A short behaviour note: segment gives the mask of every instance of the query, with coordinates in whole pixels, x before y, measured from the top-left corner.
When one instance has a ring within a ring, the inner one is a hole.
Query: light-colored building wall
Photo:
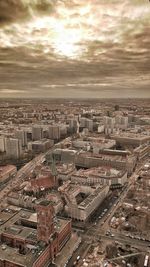
[[[101,188],[102,187],[98,187],[94,190],[93,194],[89,195],[85,200],[78,205],[74,205],[71,203],[65,207],[66,211],[68,214],[68,216],[74,219],[78,220],[83,221],[87,220],[90,215],[94,212],[102,202],[107,195],[109,190],[109,186],[104,186]]]

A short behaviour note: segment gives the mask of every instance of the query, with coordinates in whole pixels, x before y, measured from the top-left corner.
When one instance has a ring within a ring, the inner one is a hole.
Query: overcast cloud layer
[[[26,0],[0,0],[0,97],[103,97],[150,97],[150,2],[147,0],[90,0]]]

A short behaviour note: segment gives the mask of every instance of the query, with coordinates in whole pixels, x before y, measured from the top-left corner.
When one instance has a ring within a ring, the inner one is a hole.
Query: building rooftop
[[[87,169],[80,169],[73,174],[72,177],[79,177],[83,178],[94,177],[101,178],[105,177],[112,178],[123,176],[122,175],[126,172],[122,170],[118,170],[114,168],[111,168],[107,166],[106,167],[102,166],[104,167],[98,167]]]
[[[43,200],[39,202],[39,205],[44,206],[48,206],[52,203],[48,200]]]
[[[100,153],[102,154],[95,154],[88,152],[82,152],[82,151],[78,153],[78,156],[81,156],[85,158],[98,158],[104,160],[114,161],[114,160],[122,162],[123,161],[124,163],[127,159],[125,154],[125,156],[113,154],[109,155],[108,153],[107,155],[105,154]]]
[[[7,165],[5,166],[0,166],[0,179],[3,178],[4,175],[14,170],[16,170],[16,166],[12,165]]]
[[[56,232],[60,233],[63,229],[68,223],[68,219],[60,218],[59,219],[58,217],[54,219],[54,227]]]
[[[19,253],[18,249],[17,249],[10,247],[7,246],[2,244],[1,246],[0,244],[0,260],[3,261],[8,261],[6,260],[10,261],[11,259],[11,262],[22,266],[27,266],[27,257],[30,255],[23,255]]]
[[[31,233],[36,231],[36,230],[27,226],[27,227],[19,223],[23,220],[29,220],[29,219],[32,214],[32,212],[25,210],[12,211],[10,208],[7,208],[5,212],[5,210],[1,212],[1,220],[6,220],[1,223],[0,232],[2,232],[7,234],[11,234],[17,236],[22,239],[26,239]]]
[[[119,138],[132,139],[141,140],[150,139],[150,136],[139,133],[126,132],[122,132],[118,134],[112,134],[111,137],[114,138]]]
[[[60,164],[58,165],[57,166],[57,170],[58,174],[62,174],[66,175],[72,173],[75,169],[74,164]]]
[[[103,189],[107,187],[108,186],[97,186],[99,187],[95,188],[95,191],[93,188],[93,192],[87,196],[88,197],[84,199],[83,202],[80,203],[78,207],[80,208],[78,209],[84,209],[88,207],[86,206],[92,205],[92,203],[97,196],[103,191]]]

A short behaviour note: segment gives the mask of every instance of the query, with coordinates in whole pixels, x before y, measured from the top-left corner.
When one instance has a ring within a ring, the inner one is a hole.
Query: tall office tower
[[[60,126],[56,125],[53,125],[49,126],[49,138],[53,140],[57,140],[60,139]]]
[[[9,158],[13,158],[16,159],[20,158],[20,157],[22,153],[22,148],[21,141],[18,139],[10,138],[6,138],[5,140],[5,144],[6,154]]]
[[[103,119],[104,125],[107,126],[113,127],[115,123],[115,118],[106,116],[104,116]]]
[[[44,200],[38,204],[36,208],[37,212],[37,236],[39,241],[43,241],[47,243],[49,243],[50,237],[54,232],[54,209],[50,201]]]
[[[15,137],[21,141],[21,144],[24,148],[27,144],[27,132],[23,130],[16,130],[15,135]]]
[[[32,140],[34,141],[41,140],[43,137],[43,128],[39,126],[33,126],[32,129]]]
[[[128,124],[128,117],[123,117],[122,115],[121,120],[121,124],[125,130],[126,128],[127,130]]]
[[[115,118],[113,117],[104,116],[103,119],[103,121],[105,129],[105,134],[109,134],[113,133],[113,132],[115,128]]]
[[[115,127],[118,129],[118,128],[121,129],[127,129],[128,125],[128,117],[122,116],[116,116],[115,119],[115,123],[116,123]]]
[[[118,124],[118,127],[121,123],[121,118],[123,117],[118,115],[115,117],[115,122],[117,126]]]
[[[93,120],[86,118],[81,118],[80,121],[80,127],[85,128],[86,128],[90,131],[93,131]]]
[[[86,120],[86,127],[91,133],[93,130],[93,120],[87,119]]]
[[[79,125],[77,120],[75,119],[70,119],[69,122],[69,127],[72,133],[77,133],[78,131]]]
[[[86,126],[86,118],[82,118],[84,117],[80,118],[80,127],[85,128]]]

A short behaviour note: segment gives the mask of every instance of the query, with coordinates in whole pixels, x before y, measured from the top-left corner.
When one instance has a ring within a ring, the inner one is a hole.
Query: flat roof
[[[146,135],[143,135],[138,133],[124,132],[125,133],[113,134],[111,136],[112,138],[116,138],[123,139],[121,138],[128,139],[134,139],[139,140],[150,139],[150,136]]]
[[[1,261],[5,261],[7,260],[8,262],[12,262],[16,264],[18,264],[22,266],[27,266],[27,255],[25,255],[19,254],[18,249],[17,249],[1,244],[0,247],[0,257]]]
[[[78,156],[83,156],[85,158],[98,158],[104,160],[114,161],[114,159],[117,161],[124,162],[126,161],[126,157],[121,155],[111,154],[112,155],[106,154],[108,155],[104,154],[95,154],[88,152],[79,152]]]
[[[87,169],[80,169],[73,174],[72,173],[72,177],[78,177],[85,178],[94,177],[99,178],[108,177],[112,178],[110,177],[119,177],[123,175],[126,171],[122,170],[114,169],[116,168],[111,168],[107,166],[106,167],[102,166],[104,167],[98,167]]]
[[[5,166],[0,166],[0,178],[3,178],[3,174],[4,175],[14,170],[16,170],[17,172],[16,166],[12,165],[7,165]]]
[[[19,249],[8,246],[4,244],[0,244],[0,260],[2,261],[6,261],[14,263],[20,265],[18,266],[26,267],[33,266],[33,264],[44,250],[46,249],[44,248],[43,248],[39,246],[36,247],[34,247],[38,249],[33,252],[31,249],[24,255],[19,253]]]
[[[64,219],[57,217],[55,220],[54,225],[56,233],[57,231],[59,234],[68,223],[70,220],[68,219]]]
[[[95,198],[96,197],[97,197],[99,193],[101,193],[102,190],[107,187],[105,184],[104,186],[100,186],[94,190],[93,191],[90,195],[87,195],[89,196],[82,201],[84,202],[81,202],[78,206],[79,209],[85,209],[89,204],[92,205],[92,203]]]
[[[51,204],[52,203],[48,200],[43,200],[39,202],[38,205],[45,206],[47,206]]]

